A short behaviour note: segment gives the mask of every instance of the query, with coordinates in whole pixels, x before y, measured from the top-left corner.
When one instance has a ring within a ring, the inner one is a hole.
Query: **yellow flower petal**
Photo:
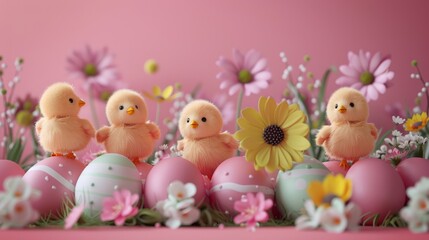
[[[166,87],[162,92],[162,97],[165,99],[170,99],[168,98],[172,95],[173,91],[173,86],[170,85]]]
[[[296,111],[292,113],[291,113],[286,120],[282,125],[281,127],[285,129],[298,122],[302,122],[304,115],[304,113],[300,111]]]
[[[292,148],[296,150],[303,151],[307,150],[310,146],[310,144],[308,140],[305,137],[296,135],[291,135],[293,136],[288,136],[287,141],[286,139],[286,144]]]
[[[282,157],[280,151],[272,151],[274,150],[270,151],[275,154],[275,156],[270,158],[270,160],[267,165],[266,168],[267,171],[269,172],[273,172],[279,168],[278,163],[279,163],[279,159]]]
[[[242,130],[246,132],[246,134],[254,134],[254,136],[258,136],[258,137],[262,138],[263,134],[263,128],[259,128],[250,122],[243,118],[239,118],[237,121],[237,123],[240,128],[240,130]],[[242,133],[236,136],[238,137],[242,136]],[[242,139],[241,137],[239,140]]]
[[[258,152],[258,151],[250,149],[251,150],[247,150],[245,154],[245,157],[247,161],[254,162],[256,161],[256,156]]]
[[[291,156],[287,151],[280,147],[278,149],[281,155],[283,157],[279,159],[279,165],[280,169],[284,171],[289,170],[292,166],[293,160]]]
[[[294,135],[305,136],[307,135],[309,131],[309,127],[308,124],[304,123],[297,123],[292,126],[286,131],[288,136],[290,135]]]
[[[319,181],[311,181],[307,188],[307,193],[309,197],[314,203],[317,206],[321,205],[322,201],[323,203],[323,199],[325,196],[325,192],[324,192],[322,183]]]
[[[284,145],[284,150],[288,152],[291,156],[293,160],[293,161],[298,162],[302,162],[303,160],[303,153],[302,151],[298,151],[293,149],[290,147],[286,145],[285,147]]]
[[[261,114],[254,109],[250,108],[246,108],[241,111],[242,116],[250,123],[256,127],[264,129],[266,126],[262,117]]]
[[[276,125],[281,126],[287,118],[288,116],[288,108],[289,106],[287,102],[283,100],[282,101],[279,105],[278,104],[275,110],[275,117],[274,115],[275,123]]]
[[[256,155],[256,165],[262,168],[266,166],[268,163],[270,159],[270,157],[271,147],[267,146],[262,148],[261,148]]]
[[[276,123],[275,116],[275,111],[277,106],[275,100],[273,98],[269,97],[266,104],[266,112],[267,116],[266,117],[268,121],[268,125],[272,125]]]
[[[261,138],[255,138],[247,137],[240,142],[240,146],[245,149],[247,149],[260,150],[260,149],[265,143],[263,139]]]
[[[266,110],[266,106],[267,98],[265,97],[260,97],[258,103],[258,108],[261,115],[265,117],[267,115]]]
[[[158,86],[154,86],[152,90],[153,95],[156,97],[161,96],[161,88]]]

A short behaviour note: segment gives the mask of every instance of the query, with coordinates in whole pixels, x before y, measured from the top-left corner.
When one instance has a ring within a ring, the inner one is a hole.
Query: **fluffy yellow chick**
[[[135,163],[145,159],[153,152],[156,142],[160,137],[160,132],[159,127],[155,124],[147,121],[147,108],[143,97],[138,93],[134,91],[126,89],[122,89],[115,92],[109,99],[106,106],[106,115],[111,127],[105,126],[99,129],[96,133],[96,141],[104,144],[105,148],[108,153],[117,153],[125,156]]]
[[[217,166],[225,160],[233,156],[238,147],[238,142],[234,139],[232,135],[227,132],[221,132],[223,125],[223,120],[220,112],[214,104],[204,100],[194,100],[184,107],[181,113],[179,121],[179,129],[183,139],[178,141],[177,149],[182,152],[184,158],[194,163],[199,169],[203,175],[207,175],[210,179]]]
[[[91,123],[88,120],[79,118],[78,115],[80,108],[86,103],[76,95],[72,86],[66,83],[55,83],[46,89],[41,98],[39,104],[41,113],[43,117],[36,122],[36,131],[41,145],[45,151],[52,152],[52,156],[64,156],[75,159],[73,151],[77,151],[86,147],[92,137],[94,138],[95,130]]]
[[[324,147],[326,154],[331,158],[341,160],[340,165],[344,168],[348,168],[347,160],[354,162],[365,156],[369,155],[373,150],[377,135],[377,130],[373,123],[367,123],[369,113],[367,101],[363,95],[358,90],[351,88],[345,87],[339,89],[333,93],[328,102],[327,109],[327,116],[332,125],[326,125],[321,128],[316,137],[316,144]]]

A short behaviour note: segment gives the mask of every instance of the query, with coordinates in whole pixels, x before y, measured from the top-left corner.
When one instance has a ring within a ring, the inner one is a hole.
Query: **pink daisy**
[[[83,87],[86,92],[91,88],[97,99],[103,98],[101,95],[105,92],[111,92],[120,86],[117,80],[120,78],[116,68],[113,62],[113,55],[109,54],[107,48],[104,48],[98,51],[92,49],[87,45],[83,51],[73,51],[72,55],[67,59],[68,63],[67,69],[71,72],[71,77],[81,79],[85,81]]]
[[[391,59],[387,57],[382,58],[380,53],[377,53],[372,56],[369,52],[364,53],[361,49],[358,54],[351,52],[348,53],[349,65],[341,65],[339,69],[344,75],[335,80],[338,85],[349,86],[359,90],[366,97],[367,101],[377,100],[379,94],[384,94],[388,85],[388,81],[392,80],[394,76],[394,72],[390,71],[389,68],[391,64]]]
[[[267,60],[261,57],[259,53],[254,50],[249,50],[244,56],[238,49],[233,49],[233,61],[221,56],[216,64],[224,69],[224,71],[218,74],[217,78],[221,80],[220,88],[223,89],[229,88],[229,95],[233,95],[243,89],[246,96],[253,94],[258,94],[260,90],[268,87],[269,81],[271,78],[271,73],[267,69]]]

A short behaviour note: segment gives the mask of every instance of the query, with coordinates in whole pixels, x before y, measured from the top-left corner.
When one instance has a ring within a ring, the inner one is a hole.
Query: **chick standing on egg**
[[[327,109],[327,116],[332,125],[324,125],[318,133],[316,137],[316,144],[324,147],[326,154],[331,158],[341,160],[340,165],[344,168],[348,168],[347,160],[354,162],[358,161],[362,157],[369,155],[373,151],[377,135],[377,130],[373,123],[366,123],[369,115],[368,104],[364,96],[358,90],[347,87],[339,89],[333,93],[328,102]]]
[[[52,156],[65,156],[74,159],[75,157],[73,151],[77,151],[86,147],[92,137],[94,138],[95,130],[91,123],[88,120],[79,118],[78,115],[80,108],[86,103],[76,95],[71,85],[66,83],[55,83],[46,89],[41,98],[39,104],[40,110],[43,117],[38,120],[35,125],[37,134],[41,145],[45,151],[52,152]]]
[[[104,126],[96,132],[96,141],[104,144],[105,148],[108,153],[117,153],[127,157],[135,163],[137,163],[145,159],[153,152],[156,142],[160,137],[160,132],[159,127],[155,124],[147,121],[147,108],[143,97],[138,93],[134,91],[126,89],[122,89],[115,92],[109,99],[106,106],[106,113],[110,126]]]
[[[210,178],[217,167],[225,160],[233,156],[238,147],[238,142],[234,139],[232,135],[227,132],[221,132],[223,125],[223,121],[220,110],[213,104],[204,100],[194,100],[184,107],[180,115],[179,124],[179,129],[183,139],[178,141],[177,149],[182,152],[184,158],[192,162],[196,165],[203,175],[206,175]]]

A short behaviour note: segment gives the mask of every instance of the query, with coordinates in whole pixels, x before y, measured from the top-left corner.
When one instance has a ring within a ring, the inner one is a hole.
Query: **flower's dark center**
[[[283,129],[276,125],[271,125],[267,127],[266,127],[263,133],[263,138],[266,143],[274,146],[279,144],[284,140],[285,136]]]
[[[251,73],[247,70],[244,69],[239,72],[238,77],[239,82],[244,84],[249,83],[253,81],[253,77]]]
[[[419,129],[422,125],[423,124],[422,121],[418,121],[418,122],[413,123],[412,128],[415,129]]]
[[[370,72],[368,71],[363,72],[360,76],[360,80],[363,85],[369,85],[373,83],[375,79],[374,75]]]
[[[86,76],[96,76],[98,73],[97,68],[94,64],[90,63],[89,63],[85,65],[83,71],[84,69],[84,72]]]

